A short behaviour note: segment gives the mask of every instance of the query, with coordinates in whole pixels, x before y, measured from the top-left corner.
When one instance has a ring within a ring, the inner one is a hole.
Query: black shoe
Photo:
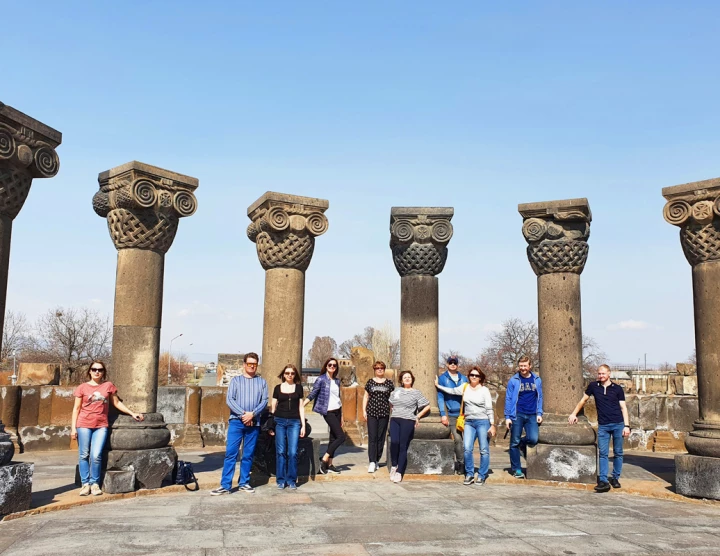
[[[342,472],[333,465],[329,465],[328,467],[327,465],[327,471],[330,473],[336,474],[340,474]]]
[[[598,482],[598,483],[594,489],[596,491],[594,492],[603,493],[607,492],[611,490],[611,485],[607,482]]]
[[[471,485],[474,481],[474,477],[471,475],[467,475],[464,480],[463,485],[467,485],[465,486]]]
[[[609,480],[609,484],[614,488],[621,488],[621,485],[617,478],[610,478]]]
[[[456,461],[454,464],[454,472],[456,475],[460,475],[464,474],[464,463]]]
[[[327,463],[323,460],[321,459],[320,461],[320,465],[318,471],[321,474],[327,474],[328,472],[328,467]]]

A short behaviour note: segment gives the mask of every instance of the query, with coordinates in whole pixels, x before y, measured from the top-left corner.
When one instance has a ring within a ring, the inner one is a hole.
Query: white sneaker
[[[89,495],[91,491],[91,487],[89,484],[84,484],[80,490],[79,495],[80,496],[85,496]]]
[[[376,470],[376,464],[373,462],[371,462],[368,467],[368,473],[374,473]]]
[[[91,494],[94,495],[101,495],[104,493],[103,492],[99,486],[98,484],[94,484],[92,485],[91,486]]]
[[[397,472],[397,467],[395,466],[396,467],[391,467],[389,475],[390,475],[390,480],[393,481],[394,479],[394,477]]]

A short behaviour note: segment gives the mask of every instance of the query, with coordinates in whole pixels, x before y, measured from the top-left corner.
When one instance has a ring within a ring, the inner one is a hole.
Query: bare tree
[[[334,356],[337,352],[338,348],[336,341],[332,338],[328,336],[322,337],[316,336],[312,346],[308,352],[306,359],[305,365],[310,368],[320,368],[327,359]]]
[[[171,356],[166,350],[160,354],[158,369],[158,382],[159,386],[177,385],[183,385],[187,384],[187,378],[189,373],[193,370],[193,366],[189,363],[186,354],[179,354],[176,356]],[[168,359],[170,362],[170,384],[168,384]]]
[[[372,349],[376,360],[381,360],[390,368],[398,368],[399,364],[400,348],[399,340],[395,337],[392,329],[388,323],[380,329],[375,329],[372,338]]]
[[[0,351],[0,361],[4,362],[10,358],[14,352],[19,351],[27,346],[32,344],[31,331],[25,314],[20,312],[7,311],[4,322],[4,326],[2,336],[2,347]]]
[[[447,362],[447,358],[454,357],[458,359],[458,369],[462,371],[467,371],[472,365],[476,364],[475,361],[461,354],[456,350],[450,350],[446,352],[440,352],[439,357],[439,367],[445,367]]]
[[[46,360],[63,364],[70,368],[76,368],[87,364],[96,359],[109,359],[111,352],[112,328],[109,317],[101,315],[95,311],[87,308],[74,308],[66,309],[59,307],[47,312],[38,319],[36,326],[37,339],[33,348],[36,353],[43,356]]]
[[[352,338],[341,343],[339,347],[339,353],[342,358],[349,359],[351,358],[353,347],[362,347],[372,350],[372,342],[375,331],[374,327],[366,327],[361,334],[357,334]],[[399,340],[398,342],[398,353],[399,351]]]
[[[487,337],[489,346],[483,350],[477,360],[476,364],[480,364],[486,374],[488,383],[497,386],[505,385],[509,379],[516,370],[518,361],[523,356],[529,357],[533,367],[538,368],[538,329],[536,323],[529,321],[523,321],[517,318],[510,318],[502,323],[501,331],[493,332]]]
[[[697,362],[696,349],[694,348],[691,354],[688,358],[687,362],[693,365],[697,365]]]
[[[591,379],[595,377],[597,369],[601,364],[607,363],[607,355],[600,347],[598,343],[591,337],[583,335],[582,338],[582,354],[583,360],[582,365],[584,378]]]

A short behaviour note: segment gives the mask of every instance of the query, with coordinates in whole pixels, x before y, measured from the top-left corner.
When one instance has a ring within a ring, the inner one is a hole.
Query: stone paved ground
[[[224,556],[229,555],[310,554],[564,554],[720,554],[720,507],[645,498],[614,492],[603,495],[569,489],[522,485],[492,485],[466,487],[454,482],[407,481],[397,486],[386,480],[322,481],[306,483],[297,491],[279,491],[269,485],[258,489],[255,494],[239,493],[213,498],[207,492],[158,495],[79,507],[0,523],[0,553],[4,556],[76,555],[90,553]]]

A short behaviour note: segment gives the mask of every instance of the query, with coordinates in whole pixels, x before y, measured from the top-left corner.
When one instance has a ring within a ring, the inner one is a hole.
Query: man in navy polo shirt
[[[619,478],[621,473],[623,461],[623,446],[624,438],[630,435],[629,419],[623,387],[610,381],[610,367],[604,364],[597,369],[597,380],[590,383],[586,390],[584,395],[573,412],[568,416],[568,421],[571,425],[577,423],[577,416],[590,396],[594,396],[598,417],[598,433],[599,467],[598,483],[595,488],[595,492],[608,492],[611,488],[620,488]],[[614,460],[612,477],[608,481],[609,463],[609,445],[611,436],[613,441]]]

